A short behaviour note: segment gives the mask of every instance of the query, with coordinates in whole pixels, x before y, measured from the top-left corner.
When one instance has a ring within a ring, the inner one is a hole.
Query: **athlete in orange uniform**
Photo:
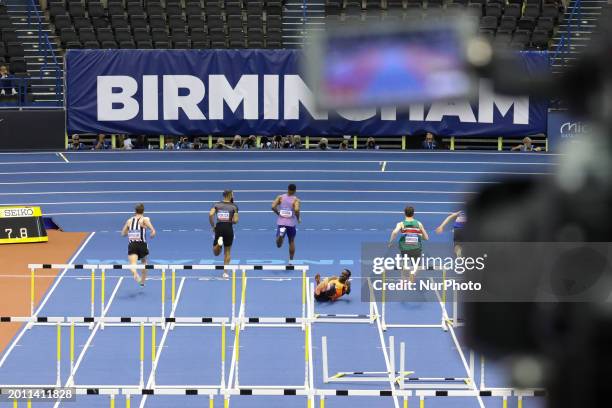
[[[314,296],[317,301],[334,301],[345,295],[350,294],[351,287],[350,282],[351,271],[345,268],[342,272],[340,277],[333,276],[322,280],[318,273],[315,277],[316,285],[314,293]]]

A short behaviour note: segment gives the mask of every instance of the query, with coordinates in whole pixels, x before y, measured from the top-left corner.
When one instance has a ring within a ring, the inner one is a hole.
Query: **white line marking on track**
[[[358,210],[351,211],[347,210],[307,210],[300,212],[305,213],[334,214],[401,214],[401,211],[389,211],[367,210],[362,211]],[[133,211],[97,211],[93,212],[70,212],[44,213],[48,216],[73,215],[118,215],[133,214]],[[170,211],[146,211],[150,214],[208,214],[209,211],[192,210],[178,211],[172,210]],[[420,214],[450,214],[452,211],[419,211]],[[240,213],[269,213],[269,210],[244,210]]]
[[[16,172],[0,172],[0,175],[36,175],[45,174],[68,175],[75,174],[79,175],[86,174],[113,174],[124,175],[126,171],[133,171],[145,174],[157,174],[178,173],[182,174],[191,173],[219,173],[220,169],[182,169],[160,170],[123,169],[119,170],[98,170],[76,171],[38,171]],[[387,162],[383,161],[380,172],[393,173],[436,174],[482,174],[505,175],[544,175],[555,174],[551,172],[530,172],[496,171],[470,171],[448,170],[392,170],[386,171]],[[222,169],[223,173],[274,173],[281,172],[320,173],[378,173],[380,170],[361,170],[355,169],[351,170],[329,169],[297,169]]]
[[[92,191],[55,191],[33,192],[15,192],[8,193],[4,192],[0,192],[0,196],[23,195],[55,195],[78,194],[137,194],[140,196],[143,194],[150,194],[157,193],[161,194],[184,193],[212,193],[219,194],[219,190],[140,190],[136,191],[132,190],[96,190]],[[350,193],[384,193],[407,194],[475,194],[475,191],[445,191],[435,190],[433,191],[427,190],[344,190],[336,189],[330,190],[300,189],[300,193],[331,193],[335,194]],[[278,193],[278,189],[270,190],[246,190],[234,189],[233,192],[246,193]]]
[[[188,180],[180,179],[173,180],[79,180],[57,181],[33,181],[11,182],[0,182],[0,185],[17,185],[60,184],[123,184],[127,183],[132,184],[136,183],[140,184],[151,183],[225,183],[252,183],[256,182],[261,183],[267,182],[284,183],[290,182],[305,183],[404,183],[451,184],[495,184],[499,181],[449,180],[384,180],[376,179],[366,180],[344,179],[304,179],[300,180],[288,179],[283,180],[279,179],[261,180],[263,179],[212,179],[192,179]]]
[[[45,305],[59,284],[62,279],[67,273],[68,269],[64,269],[61,273],[56,279],[54,283],[48,291],[38,306],[33,315],[33,317],[37,316]],[[0,361],[0,367],[2,367],[12,350],[19,341],[26,331],[28,326],[24,325],[19,333],[15,338],[2,357]],[[68,262],[68,264],[72,264],[90,241],[95,234],[95,232],[92,232],[81,245],[75,253]]]
[[[59,152],[58,155],[60,157],[67,163],[69,163],[69,161],[63,153]]]

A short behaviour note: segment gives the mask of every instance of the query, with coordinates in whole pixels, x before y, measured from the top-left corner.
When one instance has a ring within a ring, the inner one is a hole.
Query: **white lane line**
[[[37,171],[15,172],[0,172],[0,175],[30,175],[53,174],[75,174],[79,175],[86,174],[112,174],[125,175],[125,171],[136,171],[139,173],[160,174],[169,173],[177,173],[181,174],[190,173],[219,173],[220,170],[224,173],[272,173],[283,172],[283,173],[299,171],[301,173],[378,173],[380,170],[360,170],[356,169],[352,170],[328,169],[294,169],[193,169],[150,170],[133,169],[107,170],[63,171]],[[392,170],[386,171],[387,161],[383,161],[381,165],[380,171],[389,173],[424,174],[481,174],[504,175],[549,175],[555,173],[549,172],[530,172],[508,171],[470,171],[448,170]]]
[[[38,201],[34,202],[8,203],[4,204],[0,202],[0,206],[21,205],[27,206],[32,205],[38,206],[43,205],[51,206],[52,205],[69,205],[98,204],[133,204],[134,200],[119,200],[117,201],[69,201],[47,202],[42,202]],[[358,203],[388,203],[392,204],[405,203],[405,200],[307,200],[307,204],[320,203],[341,203],[345,204]],[[214,200],[142,200],[147,204],[186,204],[190,203],[201,204],[212,204]],[[454,204],[463,205],[465,201],[432,201],[410,200],[410,204]],[[269,203],[271,200],[236,200],[236,202],[241,204],[250,203]]]
[[[218,195],[220,191],[216,189],[214,190],[119,190],[105,190],[83,191],[56,191],[34,192],[0,192],[0,196],[25,195],[56,195],[79,194],[89,195],[90,194],[137,194],[140,196],[143,194],[171,194],[194,193],[214,193]],[[467,191],[413,190],[344,190],[336,189],[330,190],[300,189],[300,193],[331,193],[335,194],[350,193],[384,193],[407,194],[475,194],[475,191]],[[252,190],[234,189],[234,193],[278,193],[278,189],[262,190]]]
[[[366,180],[344,179],[301,179],[303,180],[287,179],[283,180],[277,179],[264,180],[260,179],[191,179],[187,180],[183,179],[170,179],[166,180],[80,180],[58,181],[33,181],[11,182],[0,182],[0,185],[28,185],[51,184],[124,184],[128,183],[131,184],[136,183],[140,184],[153,183],[171,183],[175,184],[184,183],[251,183],[280,182],[285,183],[289,182],[302,183],[404,183],[451,184],[495,184],[499,182],[495,181],[477,181],[471,180],[467,181],[459,180],[384,180],[376,179]]]
[[[38,306],[33,315],[33,318],[37,316],[45,305],[55,290],[58,286],[60,282],[64,277],[68,270],[67,268],[62,271]],[[22,329],[9,346],[0,361],[0,367],[2,367],[8,357],[13,349],[26,332],[28,326],[24,325]],[[81,245],[75,253],[68,262],[68,264],[72,264],[77,258],[91,239],[95,234],[95,232],[92,232]]]
[[[66,156],[62,153],[60,153],[62,152],[58,153],[58,156],[62,158],[65,161],[63,162],[69,163],[69,161]],[[44,172],[40,172],[43,173],[44,175]]]
[[[156,352],[155,359],[152,364],[152,368],[148,379],[146,385],[146,389],[151,389],[154,385],[155,374],[157,369],[158,363],[167,338],[171,324],[166,324],[163,333],[162,337],[160,341]],[[185,280],[184,276],[180,281],[176,296],[175,302],[170,314],[170,318],[174,317],[177,305],[180,298]],[[139,408],[143,408],[147,400],[148,395],[144,395],[141,400]]]
[[[103,321],[99,320],[94,327],[86,341],[84,345],[66,382],[64,387],[74,386],[74,377],[78,369],[84,358],[86,351],[89,349],[94,338],[101,326],[102,322]],[[116,285],[115,286],[106,306],[101,312],[101,317],[105,317],[117,293],[119,288],[123,281],[124,277],[120,277]],[[55,403],[53,408],[57,408],[61,404],[61,400],[59,400]]]

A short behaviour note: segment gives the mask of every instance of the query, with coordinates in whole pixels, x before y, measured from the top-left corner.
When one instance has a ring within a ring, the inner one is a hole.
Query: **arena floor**
[[[73,263],[95,264],[126,263],[126,241],[118,232],[138,201],[143,203],[159,234],[149,242],[153,264],[221,264],[222,258],[213,258],[207,212],[225,188],[233,189],[241,213],[233,249],[234,263],[274,265],[287,264],[287,248],[277,249],[274,243],[275,219],[269,204],[290,183],[296,183],[302,203],[303,221],[298,230],[296,265],[310,265],[308,276],[337,274],[346,266],[358,275],[362,242],[385,242],[406,204],[412,204],[434,242],[450,243],[450,230],[438,236],[432,231],[450,212],[460,209],[464,201],[486,184],[516,173],[547,174],[556,169],[554,154],[431,152],[203,151],[91,152],[0,154],[0,205],[21,204],[38,205],[66,230],[93,232],[72,259]],[[388,336],[406,344],[406,368],[419,377],[466,377],[467,347],[456,348],[452,331],[461,343],[461,327],[446,332],[438,328],[400,328],[383,331],[377,323],[313,323],[311,336],[313,385],[315,389],[390,390],[390,383],[322,383],[321,337],[326,335],[329,345],[329,371],[387,371]],[[109,386],[137,386],[139,381],[139,327],[132,325],[78,326],[75,331],[77,364],[72,374],[76,385]],[[240,386],[304,386],[305,332],[299,327],[269,327],[249,324],[240,334]],[[219,326],[157,327],[156,386],[218,384],[220,380],[221,330]],[[56,376],[56,328],[51,325],[36,325],[22,332],[0,356],[0,384],[54,384]],[[301,315],[301,275],[294,271],[263,271],[249,272],[244,307],[246,317],[288,317]],[[175,310],[166,304],[167,316],[231,316],[231,280],[218,279],[218,271],[180,271],[177,276],[177,298]],[[126,271],[107,271],[105,316],[160,316],[161,271],[152,271],[150,282],[141,289]],[[37,309],[38,316],[87,316],[90,312],[90,275],[84,270],[64,270]],[[388,322],[438,324],[442,311],[438,303],[388,303],[386,309]],[[243,395],[230,397],[231,407],[306,407],[305,396],[263,396]],[[131,407],[192,407],[209,405],[207,396],[133,396]],[[390,397],[329,396],[324,403],[330,408],[402,406],[403,400]],[[424,407],[503,407],[499,397],[427,397]],[[369,305],[360,301],[360,291],[356,287],[353,294],[335,303],[315,306],[316,313],[367,314]],[[110,406],[108,396],[79,396],[75,402],[55,404],[89,408]],[[144,383],[152,384],[151,332],[149,326],[145,333]],[[486,368],[486,387],[508,387],[507,381],[492,364]],[[70,377],[67,341],[62,341],[62,384]],[[227,330],[227,382],[235,335]],[[526,397],[523,407],[538,406],[541,401]],[[221,407],[224,400],[218,395],[212,402]],[[412,396],[407,403],[414,407],[420,400]],[[478,366],[474,376],[477,387],[480,374]],[[125,406],[122,395],[114,403]],[[96,314],[103,312],[96,302]],[[0,407],[13,404],[0,402]]]

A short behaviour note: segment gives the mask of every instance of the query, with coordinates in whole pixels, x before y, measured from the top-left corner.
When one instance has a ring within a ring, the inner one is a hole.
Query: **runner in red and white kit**
[[[285,235],[289,238],[289,257],[290,261],[294,259],[295,249],[295,244],[296,228],[297,224],[301,222],[300,211],[300,201],[295,194],[296,192],[296,184],[290,184],[286,193],[276,197],[272,204],[272,211],[278,216],[277,221],[276,244],[278,248],[282,247]]]

